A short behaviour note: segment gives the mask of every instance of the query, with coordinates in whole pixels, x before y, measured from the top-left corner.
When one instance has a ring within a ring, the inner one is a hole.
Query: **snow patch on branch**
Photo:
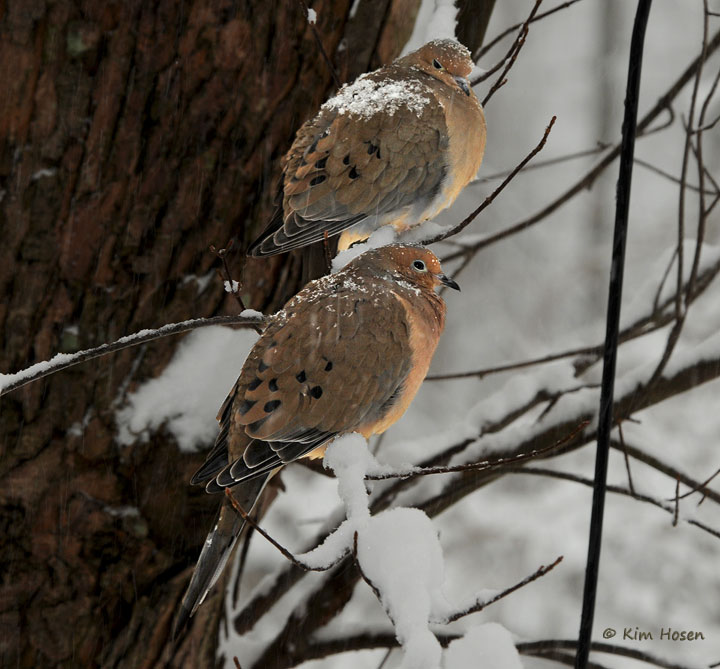
[[[364,577],[379,597],[393,625],[404,654],[400,667],[406,669],[440,669],[444,652],[431,628],[433,621],[448,619],[457,609],[450,604],[443,591],[445,563],[436,528],[428,516],[417,508],[395,508],[370,516],[365,476],[392,471],[391,467],[380,465],[370,453],[363,436],[351,433],[337,439],[327,448],[324,465],[333,470],[338,480],[338,493],[345,506],[347,518],[320,546],[298,557],[305,564],[324,568],[336,563],[354,548],[354,540],[357,535],[357,561]],[[513,658],[505,644],[510,635],[501,628],[500,645],[487,657]],[[452,657],[464,657],[464,646],[475,647],[472,637],[450,654],[446,667],[460,667]],[[503,660],[501,668],[516,669],[510,660]],[[480,635],[484,643],[487,636]]]
[[[258,337],[254,332],[247,330],[234,330],[220,326],[213,326],[200,330],[193,331],[183,340],[170,363],[159,377],[146,382],[130,395],[122,408],[117,411],[118,441],[121,445],[130,445],[139,439],[146,440],[164,425],[176,440],[181,450],[192,451],[211,444],[218,430],[216,416],[218,409],[240,373],[244,360]]]
[[[498,623],[487,623],[468,630],[462,638],[452,641],[445,652],[443,669],[465,669],[469,667],[491,667],[495,669],[523,669],[510,633]]]

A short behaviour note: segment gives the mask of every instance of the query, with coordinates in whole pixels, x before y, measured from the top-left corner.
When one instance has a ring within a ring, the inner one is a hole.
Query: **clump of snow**
[[[394,228],[389,225],[384,225],[373,232],[365,242],[355,244],[351,247],[337,254],[332,263],[332,273],[336,273],[342,269],[353,260],[358,257],[363,253],[369,250],[386,246],[395,242],[397,236]]]
[[[215,417],[220,406],[240,373],[244,361],[257,338],[256,334],[249,330],[235,330],[218,325],[191,332],[179,346],[172,360],[160,376],[141,385],[136,391],[129,395],[125,405],[115,413],[118,429],[117,440],[121,445],[130,445],[138,439],[147,440],[152,433],[164,425],[176,439],[181,450],[190,451],[212,442],[218,429]]]
[[[425,240],[432,238],[447,231],[450,227],[429,220],[413,226],[401,234],[399,240],[401,243],[414,244],[421,243]]]
[[[518,652],[512,640],[510,633],[501,625],[497,623],[487,623],[470,629],[462,638],[452,641],[445,652],[443,658],[443,669],[466,669],[470,667],[486,667],[494,669],[522,669]]]
[[[347,519],[322,545],[299,557],[306,565],[327,566],[335,563],[350,550],[357,534],[357,559],[364,576],[377,591],[384,607],[393,623],[404,652],[401,667],[408,669],[439,669],[443,650],[430,628],[430,621],[447,618],[453,609],[443,593],[444,557],[435,526],[425,513],[417,509],[395,508],[370,516],[365,478],[368,473],[389,469],[380,465],[370,453],[364,438],[357,434],[348,434],[334,441],[327,449],[324,464],[333,470],[338,480],[338,492],[345,506]]]
[[[229,293],[238,293],[240,285],[238,281],[234,280],[230,281],[226,280],[224,282],[224,290]]]
[[[351,433],[336,440],[328,447],[324,460],[324,465],[333,470],[338,481],[338,493],[344,504],[349,519],[366,519],[370,517],[368,506],[367,493],[364,480],[366,473],[377,466],[377,462],[368,449],[364,437],[357,433]]]
[[[260,320],[264,320],[264,315],[259,311],[251,309],[244,309],[240,314],[241,317],[248,318],[252,318]]]
[[[336,95],[323,104],[322,109],[336,111],[340,114],[352,114],[358,116],[369,117],[379,112],[392,115],[402,107],[407,108],[416,114],[420,114],[429,102],[431,95],[423,84],[416,81],[397,81],[388,79],[378,80],[362,74],[351,84],[343,86]]]
[[[439,611],[447,612],[450,608],[442,591],[444,560],[436,529],[425,513],[417,509],[397,508],[377,514],[358,534],[358,561],[365,576],[379,591],[383,605],[393,621],[398,639],[405,651],[401,666],[409,669],[438,668],[442,651],[436,636],[429,630],[429,620]]]
[[[477,78],[485,74],[488,70],[487,68],[483,68],[476,64],[475,64],[473,68],[467,78],[471,82]]]

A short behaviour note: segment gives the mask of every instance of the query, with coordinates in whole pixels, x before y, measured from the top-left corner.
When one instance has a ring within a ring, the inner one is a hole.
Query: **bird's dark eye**
[[[426,267],[425,263],[421,260],[417,260],[413,261],[412,266],[416,270],[421,272],[426,271]]]
[[[443,69],[443,67],[441,63],[436,59],[433,59],[432,63],[434,67],[435,68],[441,70],[439,69]]]

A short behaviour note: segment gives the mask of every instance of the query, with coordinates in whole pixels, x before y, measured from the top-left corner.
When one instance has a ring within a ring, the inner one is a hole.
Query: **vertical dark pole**
[[[610,436],[613,422],[612,412],[624,264],[639,94],[641,69],[645,32],[652,0],[639,0],[631,40],[626,91],[619,173],[616,196],[616,211],[606,326],[603,375],[601,389],[595,471],[595,479],[581,620],[575,669],[583,669],[587,667],[590,649],[599,567]]]

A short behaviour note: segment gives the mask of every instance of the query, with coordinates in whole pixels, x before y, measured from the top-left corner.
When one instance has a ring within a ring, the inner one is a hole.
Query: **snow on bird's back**
[[[416,81],[400,81],[389,79],[378,80],[362,74],[353,84],[343,86],[336,95],[323,104],[322,110],[336,111],[340,114],[350,114],[362,117],[369,117],[380,112],[392,115],[402,107],[407,108],[419,115],[430,101],[429,94],[423,85]]]

